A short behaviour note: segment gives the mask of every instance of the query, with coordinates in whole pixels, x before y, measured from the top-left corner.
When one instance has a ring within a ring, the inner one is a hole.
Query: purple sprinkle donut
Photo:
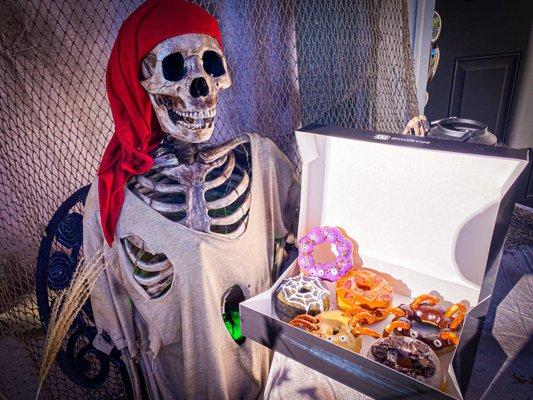
[[[340,230],[334,227],[315,227],[298,241],[298,247],[299,251],[298,262],[300,269],[308,275],[315,276],[328,281],[335,281],[344,275],[353,265],[352,261],[353,249],[352,243],[344,237]],[[320,263],[316,263],[313,254],[316,246],[325,242],[335,248],[337,256],[334,262]]]

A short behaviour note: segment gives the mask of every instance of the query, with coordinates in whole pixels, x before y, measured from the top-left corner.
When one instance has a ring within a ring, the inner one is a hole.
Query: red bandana
[[[115,125],[115,132],[106,149],[98,171],[99,181],[98,187],[102,229],[106,240],[109,245],[113,243],[115,230],[124,200],[124,186],[132,176],[147,172],[153,164],[153,159],[149,154],[159,143],[163,135],[147,93],[141,85],[139,80],[141,61],[157,44],[169,38],[190,33],[206,34],[214,38],[222,45],[221,35],[216,19],[200,7],[182,0],[149,0],[136,10],[124,22],[119,32],[110,56],[106,76],[107,93]]]

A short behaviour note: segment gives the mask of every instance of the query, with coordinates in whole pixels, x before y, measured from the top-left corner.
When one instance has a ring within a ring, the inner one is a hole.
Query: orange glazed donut
[[[393,286],[382,277],[369,270],[352,268],[336,282],[336,289],[337,303],[340,310],[348,312],[361,307],[371,309],[384,309],[390,307],[393,297]]]

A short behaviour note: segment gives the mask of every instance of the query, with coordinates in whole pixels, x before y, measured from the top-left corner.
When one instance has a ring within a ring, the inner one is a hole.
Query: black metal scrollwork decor
[[[49,322],[53,300],[58,293],[68,287],[82,254],[83,236],[83,215],[74,209],[82,209],[90,187],[86,186],[77,191],[62,204],[51,219],[46,229],[46,234],[41,243],[38,258],[36,276],[36,287],[38,307],[42,328],[46,332]],[[67,377],[80,386],[91,389],[95,389],[105,384],[109,377],[111,369],[115,368],[122,378],[128,399],[132,397],[131,386],[125,365],[121,359],[119,351],[115,348],[108,355],[94,348],[92,342],[97,333],[89,300],[88,300],[70,328],[67,338],[57,356],[57,363]]]
[[[76,212],[72,212],[67,215],[64,219],[62,219],[58,226],[56,237],[58,242],[64,246],[70,249],[74,249],[78,248],[82,245],[83,235],[83,218],[81,214]]]
[[[75,266],[70,257],[66,254],[62,252],[57,251],[49,258],[48,267],[48,279],[47,279],[49,288],[52,290],[58,291],[66,288],[69,284],[72,277]]]

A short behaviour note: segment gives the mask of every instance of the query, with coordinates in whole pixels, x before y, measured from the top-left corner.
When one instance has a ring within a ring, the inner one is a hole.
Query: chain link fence
[[[0,355],[0,398],[15,399],[33,398],[37,385],[37,373],[44,340],[35,295],[35,265],[44,229],[54,212],[73,192],[92,181],[105,147],[113,132],[113,122],[105,95],[105,68],[115,37],[122,22],[142,1],[136,0],[2,0],[0,12]],[[234,85],[221,96],[213,141],[222,142],[242,132],[256,132],[272,139],[299,168],[293,131],[303,125],[314,123],[400,132],[409,118],[416,114],[416,99],[409,41],[407,3],[401,0],[197,0],[219,19]],[[83,389],[70,381],[56,366],[47,378],[40,398],[62,399],[79,398],[115,399],[124,397],[124,388],[118,373],[112,371],[105,385],[93,390]]]

